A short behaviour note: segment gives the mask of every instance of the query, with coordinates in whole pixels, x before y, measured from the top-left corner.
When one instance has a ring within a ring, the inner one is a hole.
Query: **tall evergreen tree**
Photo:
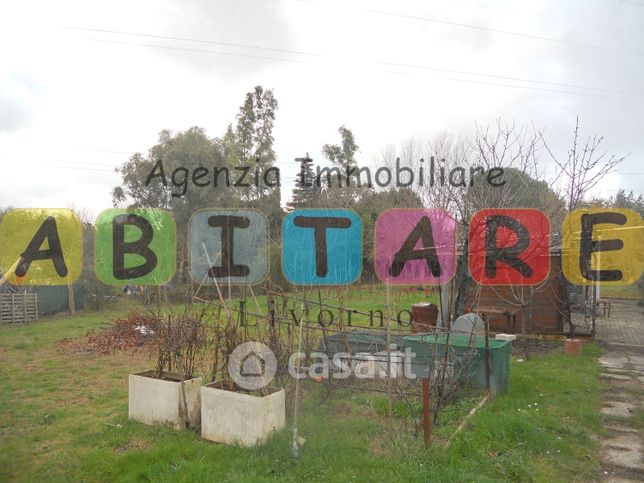
[[[323,155],[331,162],[333,166],[332,170],[339,171],[339,177],[335,172],[327,177],[321,177],[322,189],[322,197],[326,206],[333,207],[354,208],[361,196],[365,192],[363,188],[358,187],[357,172],[359,167],[357,162],[355,156],[359,149],[352,131],[343,125],[338,129],[341,139],[340,144],[325,144],[322,149]],[[348,180],[347,173],[353,171],[353,175]]]
[[[254,174],[257,168],[259,175],[262,180],[265,173],[269,168],[274,166],[276,155],[273,148],[274,139],[272,133],[275,117],[275,112],[279,106],[272,90],[265,89],[261,86],[256,86],[252,92],[248,92],[237,116],[237,123],[235,131],[235,139],[237,148],[236,157],[238,162],[243,166],[249,166]],[[257,201],[278,191],[277,200],[279,200],[279,188],[270,188],[259,182],[259,186],[252,186],[243,196],[249,201]]]
[[[355,159],[355,155],[358,151],[359,147],[356,143],[355,138],[351,130],[343,125],[337,130],[341,137],[341,142],[339,145],[331,144],[325,144],[323,147],[323,154],[336,166],[346,172],[346,168],[356,167],[357,163]]]
[[[300,208],[308,208],[315,207],[319,200],[319,194],[321,190],[315,181],[315,175],[312,166],[312,160],[307,153],[305,158],[295,158],[300,164],[300,168],[296,177],[295,186],[291,199],[287,204],[288,211]]]

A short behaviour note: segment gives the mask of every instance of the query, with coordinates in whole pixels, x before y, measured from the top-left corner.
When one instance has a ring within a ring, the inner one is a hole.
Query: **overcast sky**
[[[90,209],[95,215],[111,206],[111,189],[120,179],[112,170],[136,151],[147,153],[162,129],[183,130],[196,125],[205,128],[209,136],[220,136],[233,120],[246,92],[258,84],[274,89],[279,105],[274,133],[276,150],[285,186],[283,198],[287,198],[297,168],[292,160],[308,152],[318,162],[322,144],[337,141],[337,128],[343,124],[352,129],[360,146],[359,162],[367,165],[385,145],[411,138],[427,141],[442,131],[471,135],[475,123],[492,123],[497,118],[546,129],[547,138],[556,152],[564,156],[578,115],[585,135],[605,136],[605,151],[630,157],[601,186],[602,195],[612,195],[619,187],[644,193],[644,0],[511,1],[485,0],[408,1],[294,0],[168,0],[91,2],[62,0],[58,1],[3,1],[0,23],[0,206],[29,207],[65,207],[72,204]]]

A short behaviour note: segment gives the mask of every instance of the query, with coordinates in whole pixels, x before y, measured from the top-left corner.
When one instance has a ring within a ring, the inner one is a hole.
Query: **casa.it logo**
[[[330,357],[324,352],[314,351],[309,353],[293,352],[288,359],[288,374],[295,379],[311,379],[319,382],[330,378],[342,380],[351,377],[359,379],[382,379],[387,377],[414,380],[417,376],[416,372],[423,369],[414,363],[416,354],[406,347],[404,351],[393,348],[390,352],[384,351],[373,353],[360,352],[356,353],[344,352],[336,352]],[[257,390],[269,386],[277,373],[277,362],[274,353],[265,344],[255,341],[248,341],[237,346],[230,355],[227,368],[230,377],[238,387],[248,391]]]
[[[481,285],[538,285],[548,278],[552,253],[550,223],[544,213],[533,209],[486,209],[475,213],[466,225],[468,241],[467,260],[472,278]],[[16,209],[5,213],[0,228],[0,282],[29,285],[69,285],[79,277],[83,268],[83,226],[73,211],[62,209]],[[632,285],[644,273],[644,222],[637,212],[627,209],[590,208],[571,211],[566,217],[560,232],[563,275],[574,285]],[[457,223],[447,211],[435,209],[397,209],[384,211],[375,222],[373,246],[374,271],[382,282],[389,285],[438,285],[448,283],[455,275],[458,255],[456,244]],[[177,237],[175,220],[169,212],[159,209],[107,209],[97,217],[94,229],[94,270],[99,281],[111,285],[163,285],[173,278],[177,262]],[[282,271],[287,281],[296,286],[332,286],[352,284],[360,279],[363,267],[363,224],[359,215],[350,209],[296,209],[284,217],[281,231]],[[187,229],[190,274],[198,284],[260,284],[269,274],[269,223],[264,214],[253,209],[205,209],[196,212],[189,221]]]
[[[234,349],[230,355],[228,363],[228,373],[232,380],[241,388],[247,390],[257,390],[262,388],[268,386],[275,376],[277,369],[277,362],[274,354],[269,347],[259,342],[254,341],[250,341],[239,345]]]

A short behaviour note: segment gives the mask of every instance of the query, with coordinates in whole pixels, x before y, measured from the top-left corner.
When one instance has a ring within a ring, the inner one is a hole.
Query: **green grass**
[[[611,286],[601,287],[601,298],[617,298],[635,300],[640,300],[644,295],[641,288],[639,288],[636,284],[625,286],[617,286],[613,287]]]
[[[208,443],[195,432],[148,426],[127,421],[127,373],[151,367],[153,361],[145,354],[127,352],[96,358],[62,351],[55,343],[62,338],[82,336],[90,329],[109,324],[108,314],[83,314],[73,318],[51,318],[28,326],[0,327],[1,381],[0,408],[0,480],[41,481],[81,480],[92,481],[134,480],[175,481],[465,481],[585,481],[596,478],[598,469],[596,434],[601,431],[599,369],[596,360],[600,349],[586,343],[582,357],[566,357],[560,350],[511,365],[510,391],[483,407],[447,449],[442,446],[477,399],[466,399],[441,415],[440,425],[434,431],[436,443],[428,452],[423,448],[422,439],[396,429],[404,423],[405,410],[398,405],[391,425],[384,415],[386,402],[381,396],[337,390],[324,400],[321,385],[305,383],[299,431],[307,440],[299,461],[294,461],[290,452],[290,427],[279,433],[264,447],[245,449]],[[367,307],[377,301],[365,294],[359,303]]]

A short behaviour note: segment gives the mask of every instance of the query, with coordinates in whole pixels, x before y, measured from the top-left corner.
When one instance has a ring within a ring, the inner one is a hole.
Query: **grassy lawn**
[[[191,431],[176,432],[162,427],[151,427],[127,421],[127,373],[149,368],[154,364],[146,353],[130,351],[102,357],[88,357],[61,349],[55,342],[64,338],[82,336],[90,329],[109,324],[109,313],[52,318],[28,326],[0,327],[1,381],[0,408],[0,479],[28,481],[111,480],[197,481],[300,481],[306,479],[322,481],[491,481],[508,480],[559,481],[595,479],[598,469],[596,434],[601,431],[598,347],[586,344],[581,358],[566,358],[560,349],[522,362],[511,361],[511,394],[500,396],[480,410],[448,449],[443,446],[469,408],[468,401],[443,413],[440,426],[435,429],[436,444],[428,451],[409,431],[401,431],[402,417],[389,422],[382,412],[386,402],[382,396],[336,390],[328,400],[321,397],[322,387],[313,383],[305,384],[299,431],[307,440],[299,461],[294,461],[290,452],[290,427],[279,433],[265,447],[245,449],[208,443]],[[374,303],[368,296],[359,296],[362,304]]]
[[[609,286],[601,288],[601,297],[614,298],[628,299],[635,300],[640,300],[642,297],[642,290],[635,284],[625,286],[619,286],[613,287]]]

